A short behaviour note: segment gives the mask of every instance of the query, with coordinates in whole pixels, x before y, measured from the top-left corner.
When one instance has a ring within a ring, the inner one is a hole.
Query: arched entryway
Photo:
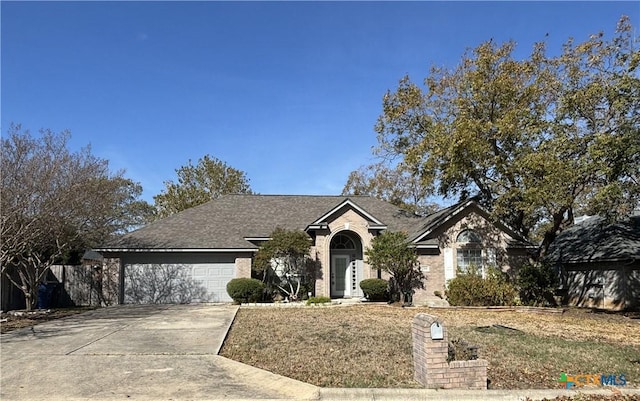
[[[341,298],[362,297],[362,293],[359,284],[363,277],[363,258],[362,241],[358,235],[349,231],[342,231],[333,236],[330,245],[330,271],[331,275],[330,292],[331,298]]]

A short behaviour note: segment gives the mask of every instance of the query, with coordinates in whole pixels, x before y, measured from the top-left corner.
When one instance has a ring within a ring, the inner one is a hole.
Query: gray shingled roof
[[[276,227],[304,230],[309,225],[348,199],[394,231],[404,230],[410,232],[422,219],[386,202],[371,197],[361,196],[312,196],[290,195],[226,195],[202,205],[181,212],[150,224],[126,235],[112,243],[104,245],[103,249],[239,249],[258,248],[244,237],[268,237]]]
[[[470,200],[466,200],[445,208],[444,208],[425,216],[417,221],[409,232],[409,239],[414,240],[427,231],[433,230],[437,226],[448,216],[455,212],[460,207]],[[434,237],[421,242],[422,243],[436,244],[439,242]]]
[[[489,213],[480,207],[476,201],[472,198],[439,210],[420,219],[410,232],[409,239],[415,241],[419,239],[423,234],[428,233],[421,241],[414,243],[417,245],[436,245],[440,242],[433,234],[434,230],[442,224],[449,218],[469,206],[476,206],[479,210],[484,212],[488,217]],[[493,222],[502,230],[511,236],[512,240],[508,243],[510,247],[530,247],[533,245],[528,240],[519,233],[512,229],[502,222]]]
[[[640,214],[636,214],[618,223],[608,223],[603,217],[593,217],[573,226],[562,232],[550,246],[547,260],[556,263],[578,263],[623,261],[640,261]]]

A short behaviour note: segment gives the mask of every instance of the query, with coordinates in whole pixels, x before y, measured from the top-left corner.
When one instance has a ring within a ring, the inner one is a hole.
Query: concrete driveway
[[[319,391],[317,387],[232,361],[217,355],[238,307],[229,305],[155,305],[151,306],[121,306],[105,308],[0,335],[1,372],[0,400],[140,399],[144,400],[287,399],[317,399]]]

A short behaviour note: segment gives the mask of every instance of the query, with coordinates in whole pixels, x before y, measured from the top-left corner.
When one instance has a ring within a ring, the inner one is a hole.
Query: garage
[[[235,277],[235,265],[233,264],[217,263],[219,264],[207,264],[193,265],[192,273],[194,280],[201,282],[205,286],[210,297],[209,302],[232,302],[232,300],[226,292],[226,286],[229,281]]]
[[[123,258],[124,270],[124,303],[134,304],[163,303],[232,302],[226,291],[226,284],[236,276],[235,255],[175,254],[149,254],[131,254]]]

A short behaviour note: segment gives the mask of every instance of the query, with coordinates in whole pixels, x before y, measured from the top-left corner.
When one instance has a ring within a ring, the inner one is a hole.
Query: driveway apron
[[[227,305],[145,305],[141,306],[121,306],[104,308],[4,334],[0,338],[1,372],[0,400],[17,400],[132,399],[175,400],[198,399],[259,399],[316,398],[318,389],[313,386],[234,362],[217,355],[238,307]]]

